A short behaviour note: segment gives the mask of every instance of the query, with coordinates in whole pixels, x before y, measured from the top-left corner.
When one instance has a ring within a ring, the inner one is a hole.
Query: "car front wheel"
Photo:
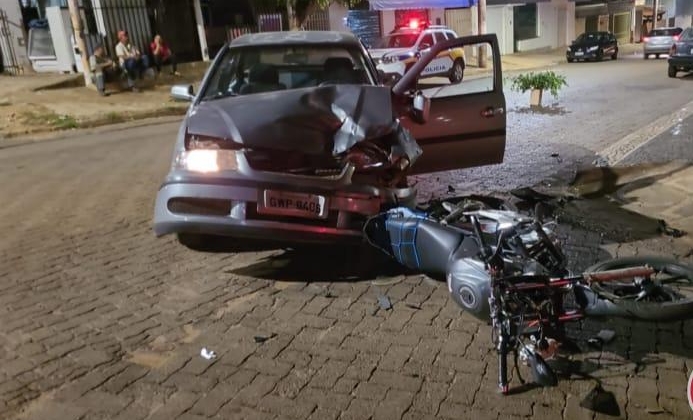
[[[597,52],[596,57],[597,61],[602,61],[603,59],[604,53],[602,49],[600,48]]]
[[[618,56],[618,50],[617,48],[611,56],[611,59],[614,60],[616,60]]]
[[[671,78],[675,78],[677,74],[677,70],[675,66],[669,65],[668,68],[668,76]]]
[[[459,83],[463,80],[464,74],[464,63],[461,59],[457,59],[454,63],[449,76],[450,83]]]
[[[575,60],[572,58],[568,57],[567,60],[568,63],[571,63]]]

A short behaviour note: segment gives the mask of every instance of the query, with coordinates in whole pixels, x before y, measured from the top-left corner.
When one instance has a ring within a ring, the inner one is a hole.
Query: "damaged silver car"
[[[250,34],[235,39],[218,53],[195,94],[192,86],[173,86],[172,97],[192,102],[178,133],[170,170],[156,198],[154,229],[157,235],[176,234],[182,243],[193,248],[204,248],[204,244],[218,237],[245,238],[291,243],[322,243],[361,242],[363,224],[369,217],[393,206],[415,206],[416,189],[408,184],[408,175],[477,166],[502,162],[505,148],[505,102],[501,81],[500,56],[495,35],[464,37],[435,44],[393,87],[384,86],[366,49],[353,34],[337,32],[305,31]],[[489,52],[489,66],[455,85],[445,78],[419,79],[419,75],[442,50],[462,47],[477,48],[482,44]]]

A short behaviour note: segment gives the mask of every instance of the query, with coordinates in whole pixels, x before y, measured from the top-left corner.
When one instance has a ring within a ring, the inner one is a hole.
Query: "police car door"
[[[416,162],[412,169],[413,174],[442,171],[500,163],[503,161],[506,141],[506,104],[502,86],[502,74],[498,41],[495,33],[457,38],[434,44],[409,70],[393,88],[393,92],[405,105],[398,108],[402,123],[412,134],[423,150],[423,154]],[[465,58],[464,75],[461,82],[455,83],[446,75],[427,76],[425,69],[444,50],[463,49]],[[408,100],[418,90],[430,99],[430,112],[425,123],[415,121]],[[486,52],[486,67],[478,67],[478,54],[482,46]]]

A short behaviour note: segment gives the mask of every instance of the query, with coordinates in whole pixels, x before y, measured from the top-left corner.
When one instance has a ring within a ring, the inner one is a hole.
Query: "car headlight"
[[[591,46],[593,47],[589,47],[588,50],[588,51],[592,52],[590,51],[595,51],[600,47],[596,46]]]
[[[220,149],[218,144],[212,141],[199,141],[196,137],[192,141],[188,142],[188,149],[182,149],[178,151],[174,160],[173,165],[174,169],[182,169],[187,171],[203,173],[209,173],[239,169],[235,150]]]

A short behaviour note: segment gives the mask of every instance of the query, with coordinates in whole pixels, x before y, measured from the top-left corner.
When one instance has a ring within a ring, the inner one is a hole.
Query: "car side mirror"
[[[194,90],[192,85],[173,85],[170,94],[173,99],[184,101],[191,101],[195,98]]]
[[[411,114],[412,120],[420,124],[424,124],[428,121],[430,110],[430,106],[431,100],[427,97],[420,91],[416,91],[412,99]]]

